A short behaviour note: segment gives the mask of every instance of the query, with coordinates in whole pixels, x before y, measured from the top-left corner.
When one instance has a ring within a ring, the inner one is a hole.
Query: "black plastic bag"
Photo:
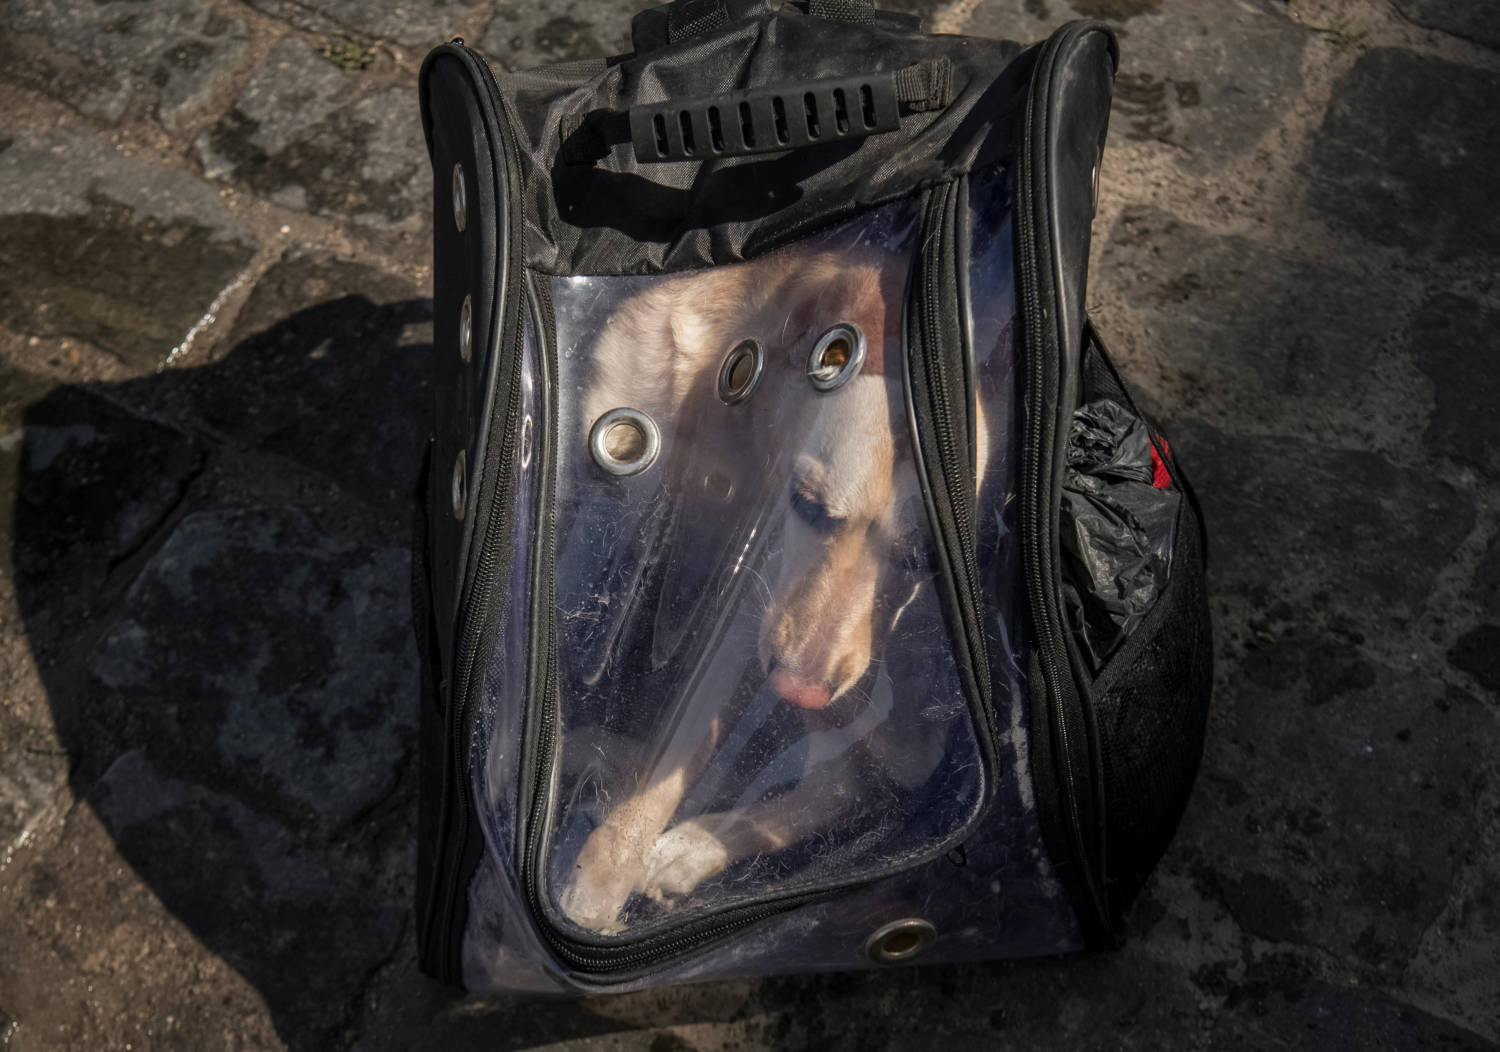
[[[1061,508],[1061,538],[1065,561],[1063,589],[1069,624],[1083,653],[1096,673],[1110,653],[1129,635],[1154,604],[1168,578],[1180,496],[1154,458],[1150,431],[1145,421],[1114,400],[1101,398],[1075,410],[1067,451],[1068,468]]]

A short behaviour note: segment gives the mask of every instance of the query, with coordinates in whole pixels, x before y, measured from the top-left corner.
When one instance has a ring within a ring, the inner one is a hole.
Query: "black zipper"
[[[1071,668],[1059,598],[1056,513],[1061,496],[1056,467],[1060,415],[1073,407],[1065,405],[1070,385],[1066,357],[1072,350],[1059,345],[1055,320],[1061,303],[1054,281],[1056,250],[1048,220],[1050,187],[1045,162],[1047,102],[1058,53],[1098,27],[1080,22],[1059,31],[1046,42],[1038,59],[1024,125],[1017,191],[1019,258],[1017,265],[1027,361],[1023,443],[1022,548],[1037,660],[1043,679],[1031,689],[1043,691],[1056,748],[1058,780],[1068,841],[1091,915],[1079,917],[1086,929],[1107,932],[1111,926],[1103,892],[1101,831],[1097,824],[1101,812],[1087,712]]]
[[[982,624],[974,510],[976,484],[972,410],[974,395],[960,299],[960,211],[966,179],[943,184],[927,194],[922,247],[913,265],[907,324],[908,410],[915,440],[916,464],[941,565],[940,580],[947,584],[947,602],[961,648],[959,665],[984,751],[993,771],[996,730],[987,647]]]
[[[473,850],[467,761],[471,744],[470,698],[482,687],[482,678],[475,675],[476,658],[495,633],[495,605],[490,600],[494,583],[508,572],[509,533],[507,516],[496,511],[513,505],[515,437],[521,390],[515,379],[523,350],[524,327],[520,322],[521,295],[513,295],[524,259],[523,233],[516,215],[509,211],[506,228],[508,258],[497,316],[499,328],[498,352],[509,356],[497,365],[496,374],[508,389],[504,416],[492,415],[480,484],[471,505],[484,519],[484,531],[469,559],[468,588],[459,605],[464,620],[459,632],[446,734],[452,751],[445,780],[444,818],[439,824],[438,862],[433,879],[434,891],[424,922],[424,945],[435,948],[435,971],[448,982],[461,984],[462,911],[458,906],[469,885],[465,875],[477,853]],[[455,55],[480,74],[501,139],[500,155],[492,160],[504,180],[499,197],[510,210],[521,197],[510,159],[517,147],[500,105],[498,86],[485,61],[456,40],[435,52]]]

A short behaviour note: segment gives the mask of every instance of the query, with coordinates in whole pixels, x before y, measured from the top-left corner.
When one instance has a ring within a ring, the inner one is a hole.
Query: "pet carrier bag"
[[[435,415],[414,576],[424,667],[418,929],[423,968],[473,990],[597,991],[725,977],[1037,955],[1108,943],[1178,820],[1197,767],[1211,675],[1200,518],[1166,441],[1133,404],[1083,313],[1089,235],[1117,50],[1111,32],[1092,21],[1068,24],[1040,46],[922,33],[915,17],[873,10],[866,0],[680,0],[636,17],[631,55],[499,75],[459,39],[432,52],[420,73],[421,111],[435,177]]]

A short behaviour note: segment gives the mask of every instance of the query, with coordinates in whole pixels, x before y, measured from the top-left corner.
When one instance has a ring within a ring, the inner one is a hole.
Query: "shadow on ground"
[[[245,336],[213,364],[120,383],[59,387],[27,409],[13,526],[13,566],[18,602],[69,758],[73,793],[92,807],[122,856],[192,933],[257,987],[290,1045],[317,1048],[352,1014],[354,995],[398,944],[407,923],[415,674],[407,604],[404,498],[410,491],[426,426],[425,343],[409,336],[425,324],[431,304],[415,297],[384,304],[348,294],[305,307]],[[280,296],[366,277],[350,264],[305,259],[281,264],[246,310],[261,314]]]

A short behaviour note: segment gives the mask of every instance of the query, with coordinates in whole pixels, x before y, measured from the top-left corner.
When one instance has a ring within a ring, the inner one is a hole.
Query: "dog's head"
[[[779,568],[769,585],[757,649],[768,683],[782,698],[802,708],[821,709],[845,694],[864,677],[898,606],[914,589],[903,556],[924,520],[908,433],[902,372],[902,319],[907,269],[905,261],[882,251],[811,253],[792,250],[743,265],[669,282],[616,316],[602,349],[607,370],[615,360],[629,366],[607,374],[613,390],[595,392],[591,415],[632,398],[652,412],[690,417],[692,429],[677,435],[689,444],[692,479],[726,473],[755,505],[721,509],[727,514],[753,514],[783,540]],[[810,356],[824,333],[842,323],[862,335],[865,358],[857,373],[834,390],[817,391],[808,376]],[[755,393],[742,404],[723,407],[712,390],[727,353],[748,339],[764,350],[765,371]],[[769,488],[767,478],[785,482]]]
[[[813,256],[789,272],[775,294],[757,314],[762,327],[775,333],[767,357],[782,379],[771,389],[790,409],[779,424],[790,436],[777,460],[775,475],[786,483],[772,494],[771,518],[781,520],[782,558],[769,594],[759,636],[759,656],[771,687],[785,700],[806,709],[823,708],[861,681],[878,646],[899,567],[898,546],[912,534],[920,509],[906,431],[901,365],[901,326],[906,268],[886,254]],[[809,357],[833,325],[851,325],[864,341],[864,360],[857,373],[833,391],[817,392],[808,378]]]
[[[824,708],[863,678],[889,619],[902,565],[898,550],[916,529],[920,504],[900,411],[900,382],[892,377],[857,376],[808,415],[804,434],[791,458],[782,512],[782,559],[761,626],[759,650],[771,686],[783,699],[808,709]]]

